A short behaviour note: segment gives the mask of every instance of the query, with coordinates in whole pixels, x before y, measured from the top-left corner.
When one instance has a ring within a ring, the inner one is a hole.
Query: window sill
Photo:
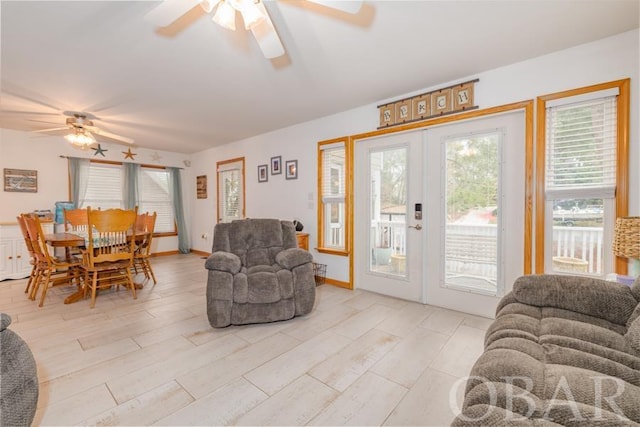
[[[340,249],[324,248],[315,248],[318,252],[332,255],[343,256],[349,256],[349,252],[345,250]]]
[[[153,237],[167,237],[176,236],[179,234],[176,232],[163,232],[161,233],[153,233]]]

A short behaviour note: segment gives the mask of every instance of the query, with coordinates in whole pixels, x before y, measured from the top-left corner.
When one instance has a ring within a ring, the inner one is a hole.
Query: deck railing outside
[[[497,230],[496,225],[450,224],[447,228],[447,271],[452,272],[482,276],[496,277],[496,258]],[[577,272],[593,274],[602,274],[603,268],[602,251],[603,239],[603,229],[598,227],[553,226],[553,266],[555,271],[562,272]],[[406,255],[406,226],[405,221],[372,221],[371,234],[371,247],[377,247],[382,245],[383,235],[387,239],[393,255]],[[339,236],[344,235],[337,228],[332,228],[331,236],[338,244]]]

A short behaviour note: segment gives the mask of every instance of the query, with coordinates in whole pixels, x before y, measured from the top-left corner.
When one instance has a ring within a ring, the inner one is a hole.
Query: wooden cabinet
[[[18,225],[12,223],[8,224],[0,224],[0,280],[11,279],[21,279],[29,276],[31,271],[30,256],[24,242],[24,238]],[[53,233],[53,223],[42,224],[44,233]]]
[[[297,232],[296,234],[298,247],[302,249],[309,250],[309,235],[310,234],[306,233]]]

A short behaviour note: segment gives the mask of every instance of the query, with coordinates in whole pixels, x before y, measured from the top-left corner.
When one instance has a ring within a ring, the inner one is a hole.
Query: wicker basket
[[[616,221],[614,236],[613,249],[614,254],[617,256],[629,258],[640,258],[640,217],[619,217]]]

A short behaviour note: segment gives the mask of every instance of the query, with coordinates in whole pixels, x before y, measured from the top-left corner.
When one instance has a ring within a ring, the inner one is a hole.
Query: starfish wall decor
[[[102,148],[100,144],[98,144],[97,148],[92,148],[94,147],[90,148],[95,151],[93,156],[97,156],[99,154],[103,156],[104,157],[106,157],[104,153],[109,150]]]
[[[128,151],[124,152],[125,151],[121,152],[126,156],[123,158],[127,159],[128,158],[134,160],[134,156],[138,154],[131,151],[131,148],[129,148]]]

